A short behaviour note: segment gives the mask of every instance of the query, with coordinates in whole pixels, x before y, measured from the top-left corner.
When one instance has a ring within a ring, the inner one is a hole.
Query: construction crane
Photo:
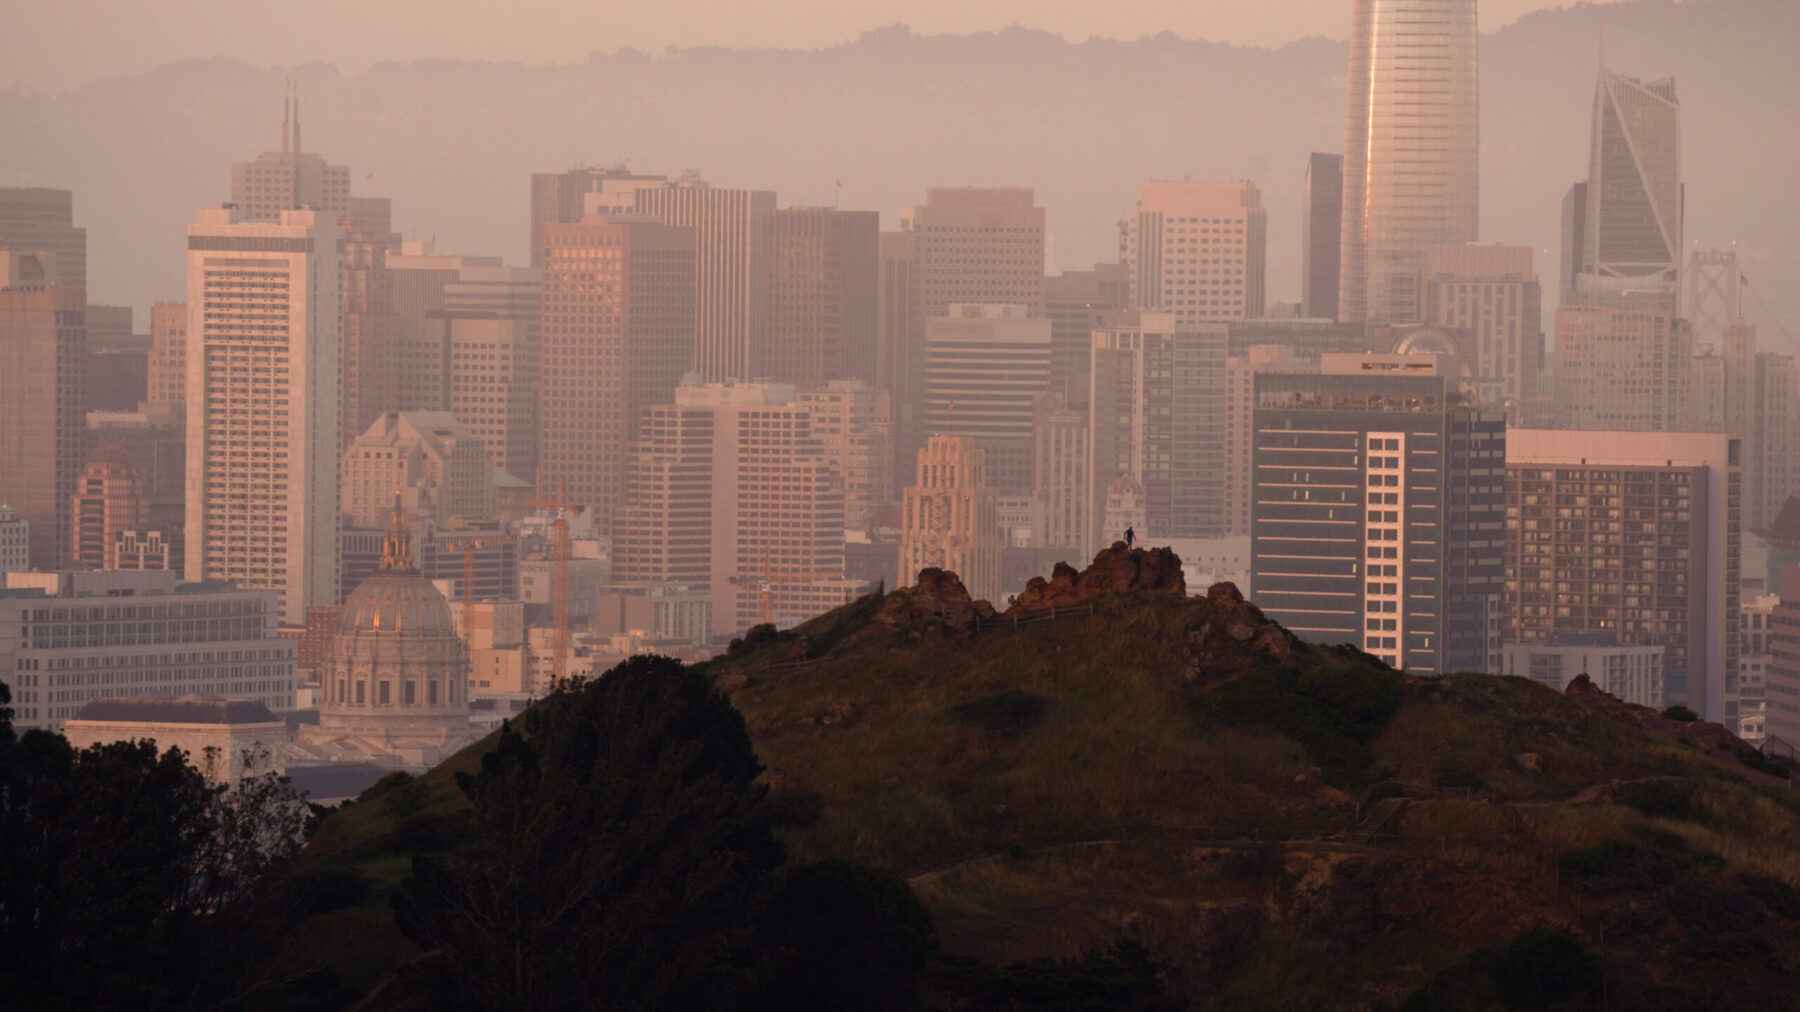
[[[843,572],[821,571],[776,574],[772,572],[768,549],[764,548],[761,554],[761,562],[759,574],[753,577],[733,576],[728,581],[731,585],[743,587],[756,587],[758,592],[757,615],[757,624],[770,624],[774,623],[773,602],[773,590],[776,586],[809,583],[827,580],[845,580]]]
[[[567,502],[566,479],[560,479],[555,499],[528,496],[522,500],[527,507],[554,509],[555,517],[551,525],[552,554],[553,660],[553,681],[559,685],[566,680],[570,629],[568,614],[568,567],[571,554],[571,544],[568,515],[584,513],[585,506]]]

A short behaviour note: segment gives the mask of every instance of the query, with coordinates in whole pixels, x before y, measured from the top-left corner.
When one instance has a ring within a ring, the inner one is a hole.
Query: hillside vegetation
[[[1114,546],[1080,574],[1067,567],[1026,589],[1005,615],[969,598],[953,575],[926,571],[913,587],[863,599],[788,632],[760,628],[702,669],[742,716],[770,793],[761,805],[793,868],[866,866],[904,877],[934,925],[934,955],[919,979],[921,1008],[1044,1008],[1052,993],[1142,994],[1131,1007],[1162,1008],[1132,975],[1147,956],[1172,1003],[1215,1008],[1529,1008],[1689,1008],[1787,1004],[1800,936],[1800,808],[1784,774],[1716,725],[1679,722],[1614,700],[1580,682],[1566,695],[1523,680],[1476,675],[1407,677],[1354,650],[1324,650],[1299,642],[1225,585],[1190,598],[1169,555]],[[325,822],[300,874],[347,885],[339,901],[300,919],[267,973],[293,1006],[331,1008],[404,976],[420,952],[397,928],[388,899],[421,855],[445,848],[467,803],[454,775],[484,768],[484,743],[418,780],[394,777]]]

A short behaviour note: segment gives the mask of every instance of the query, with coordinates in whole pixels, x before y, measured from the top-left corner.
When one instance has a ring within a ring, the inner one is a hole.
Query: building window
[[[403,703],[410,706],[416,704],[416,683],[412,681],[403,682]]]
[[[391,681],[383,680],[378,683],[378,704],[385,705],[391,703]]]

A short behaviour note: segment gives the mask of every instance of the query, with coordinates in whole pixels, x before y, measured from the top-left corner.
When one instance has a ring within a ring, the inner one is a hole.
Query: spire
[[[412,572],[415,568],[410,552],[410,540],[401,506],[401,492],[397,486],[395,493],[390,532],[383,540],[383,555],[380,566],[382,572]]]
[[[284,117],[281,129],[281,151],[284,155],[289,153],[290,135],[292,116],[292,100],[291,95],[284,95]],[[291,79],[287,82],[291,91]]]
[[[298,156],[301,152],[301,134],[299,110],[299,101],[296,88],[293,103],[292,143],[293,155]]]

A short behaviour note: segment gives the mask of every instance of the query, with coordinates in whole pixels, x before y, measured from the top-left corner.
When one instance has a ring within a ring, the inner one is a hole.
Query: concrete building
[[[248,777],[285,774],[286,723],[260,702],[186,696],[179,698],[105,698],[92,700],[83,706],[76,717],[62,723],[61,732],[75,750],[116,742],[153,741],[159,753],[174,747],[183,750],[189,763],[211,782],[233,787]]]
[[[30,570],[30,542],[28,521],[21,517],[10,505],[0,504],[0,576],[14,572],[24,572]]]
[[[677,389],[673,404],[648,411],[634,454],[624,520],[615,533],[615,579],[620,584],[679,585],[710,594],[715,632],[734,632],[765,621],[787,626],[846,602],[862,588],[844,577],[843,489],[833,486],[831,460],[812,422],[812,409],[797,402],[793,388],[782,384],[684,384]]]
[[[769,211],[764,226],[765,301],[762,312],[763,344],[756,374],[803,389],[821,388],[830,380],[855,379],[874,384],[877,374],[879,219],[878,212],[796,207]]]
[[[1343,206],[1343,155],[1313,152],[1310,156],[1304,182],[1301,222],[1301,318],[1336,320],[1338,313]]]
[[[682,365],[682,371],[695,371],[711,383],[763,375],[764,323],[768,216],[776,209],[775,191],[718,188],[691,174],[679,180],[635,189],[635,211],[670,226],[690,229],[695,256],[690,267],[694,285],[691,359]]]
[[[171,412],[185,420],[187,306],[181,302],[156,302],[151,309],[151,330],[152,346],[148,362],[146,410]]]
[[[1508,416],[1516,423],[1537,390],[1537,376],[1544,348],[1540,286],[1533,271],[1531,247],[1471,243],[1458,246],[1435,247],[1427,252],[1425,272],[1425,322],[1436,326],[1463,330],[1471,336],[1474,354],[1467,363],[1476,378],[1478,395],[1484,403],[1512,405]]]
[[[1092,390],[1089,401],[1090,477],[1095,485],[1096,505],[1091,515],[1098,521],[1105,516],[1098,497],[1118,477],[1131,477],[1142,487],[1145,518],[1137,533],[1141,538],[1210,537],[1223,533],[1226,432],[1227,334],[1223,324],[1183,324],[1175,313],[1142,311],[1123,315],[1115,325],[1095,330],[1092,340]],[[1110,525],[1089,534],[1085,547],[1101,548],[1117,534]]]
[[[1225,427],[1223,475],[1223,535],[1248,537],[1251,528],[1252,476],[1252,458],[1254,438],[1255,376],[1260,373],[1294,373],[1312,371],[1303,368],[1292,347],[1284,345],[1253,345],[1229,356],[1226,365]]]
[[[1045,314],[1052,322],[1051,392],[1059,395],[1070,410],[1085,410],[1091,385],[1089,373],[1092,331],[1106,324],[1128,308],[1130,284],[1125,263],[1096,264],[1093,269],[1066,271],[1045,277]]]
[[[532,268],[542,268],[544,256],[544,230],[547,225],[578,223],[586,213],[613,214],[635,210],[634,190],[641,186],[660,186],[666,184],[667,176],[635,174],[622,165],[603,168],[579,165],[563,173],[533,173],[531,177],[530,246]]]
[[[1034,442],[1030,528],[1033,547],[1075,549],[1078,554],[1091,546],[1091,529],[1094,501],[1087,412],[1068,409],[1059,393],[1041,394],[1034,403],[1033,438]]]
[[[1663,665],[1666,648],[1660,645],[1638,644],[1621,645],[1613,641],[1613,636],[1574,636],[1568,641],[1537,643],[1506,643],[1503,649],[1503,674],[1532,679],[1560,693],[1579,675],[1587,675],[1596,687],[1628,703],[1660,709],[1665,695]]]
[[[1684,190],[1680,175],[1679,106],[1672,77],[1646,84],[1600,67],[1593,106],[1589,175],[1583,203],[1582,272],[1601,276],[1676,281],[1683,258]]]
[[[1505,506],[1503,467],[1508,437],[1501,412],[1475,407],[1468,392],[1427,357],[1407,362],[1405,356],[1327,356],[1323,375],[1261,374],[1256,376],[1251,565],[1259,606],[1304,639],[1319,643],[1351,643],[1395,666],[1421,674],[1499,669]]]
[[[342,497],[344,521],[348,526],[381,529],[389,526],[396,507],[412,520],[429,519],[443,526],[454,519],[465,521],[492,520],[498,516],[498,502],[493,480],[493,463],[484,445],[448,412],[411,411],[384,413],[346,449],[342,461]]]
[[[917,335],[922,334],[916,270],[916,235],[911,232],[881,232],[878,238],[877,318],[877,345],[875,386],[892,393],[896,426],[916,424],[911,414],[913,354]]]
[[[572,501],[585,505],[600,530],[610,530],[619,514],[630,445],[646,407],[669,402],[696,355],[697,259],[695,230],[648,221],[588,218],[576,224],[546,226],[542,292],[542,328],[538,484],[545,489],[565,487]]]
[[[1723,720],[1725,689],[1737,667],[1740,558],[1741,443],[1724,434],[1529,429],[1509,432],[1506,446],[1507,518],[1506,641],[1512,643],[1552,642],[1573,635],[1603,633],[1617,636],[1620,644],[1666,645],[1664,702],[1687,704],[1708,720]]]
[[[1779,740],[1790,747],[1800,746],[1800,566],[1788,565],[1781,568],[1778,578],[1780,600],[1773,609],[1770,621],[1770,663],[1766,669],[1762,726],[1766,741]]]
[[[16,726],[54,728],[95,698],[146,697],[172,698],[194,694],[253,700],[277,712],[294,708],[295,646],[277,635],[277,605],[273,592],[238,589],[227,583],[183,583],[172,570],[137,572],[62,571],[8,574],[0,598],[0,671],[9,672]]]
[[[345,601],[330,658],[322,671],[323,700],[318,724],[304,728],[289,750],[290,760],[367,761],[421,770],[435,765],[473,741],[468,696],[469,656],[444,595],[413,566],[406,532],[397,528],[389,534],[380,571],[366,581]]]
[[[1171,313],[1184,331],[1201,323],[1260,317],[1264,312],[1267,212],[1261,206],[1259,190],[1253,182],[1187,182],[1147,181],[1140,188],[1138,200],[1124,221],[1122,248],[1133,308]]]
[[[86,230],[73,224],[73,196],[72,191],[39,187],[0,187],[0,247],[18,252],[41,251],[49,253],[48,274],[43,280],[44,286],[85,294],[87,287]]]
[[[998,494],[986,479],[984,454],[970,438],[934,436],[917,455],[916,481],[904,490],[899,564],[900,580],[908,586],[924,568],[937,568],[957,573],[973,598],[999,602],[1004,589],[1000,582],[1001,539],[997,511]]]
[[[250,222],[239,208],[200,209],[188,231],[188,335],[185,571],[193,579],[233,581],[248,589],[276,589],[284,622],[302,624],[308,607],[336,604],[341,415],[337,412],[342,366],[338,228],[331,212],[281,211],[279,223]]]
[[[84,291],[58,287],[54,255],[0,248],[0,502],[9,503],[28,523],[31,536],[31,564],[40,569],[62,565],[69,543],[69,509],[76,479],[84,462],[85,346]]]
[[[1556,313],[1557,373],[1553,416],[1557,428],[1667,432],[1677,430],[1688,416],[1693,345],[1689,325],[1676,316],[1676,293],[1672,284],[1607,278],[1584,273]]]
[[[283,212],[306,208],[340,217],[350,212],[350,169],[346,166],[330,165],[317,153],[302,153],[298,97],[285,101],[280,152],[263,152],[255,161],[234,163],[231,170],[231,202],[241,212],[243,221],[273,223],[281,222]]]
[[[863,380],[833,380],[822,389],[796,391],[796,403],[810,411],[813,432],[820,442],[832,473],[833,485],[843,491],[845,523],[848,529],[865,529],[872,524],[876,510],[896,501],[893,482],[894,451],[891,398],[887,391],[876,389]]]
[[[1340,294],[1338,320],[1407,323],[1423,319],[1424,295],[1421,276],[1430,247],[1471,242],[1478,238],[1478,128],[1477,21],[1475,0],[1353,0],[1343,172]]]
[[[947,307],[946,315],[927,319],[923,397],[924,435],[971,437],[986,456],[988,481],[1004,495],[1023,494],[1030,488],[1033,404],[1036,398],[1050,389],[1052,321],[1030,315],[1026,306],[957,304]]]
[[[149,532],[149,501],[144,484],[122,447],[110,445],[103,448],[89,461],[77,483],[71,506],[69,557],[77,567],[108,570],[152,568],[169,568],[169,558],[147,559],[140,553],[131,558],[120,558],[120,547],[128,532],[141,535]]]
[[[395,318],[393,303],[394,286],[386,258],[401,251],[402,237],[391,228],[391,202],[384,198],[348,198],[348,210],[338,221],[343,233],[341,251],[344,373],[342,395],[342,441],[347,446],[385,411],[422,406],[408,403],[399,395],[405,373],[424,364],[400,360],[397,328],[403,324]]]

